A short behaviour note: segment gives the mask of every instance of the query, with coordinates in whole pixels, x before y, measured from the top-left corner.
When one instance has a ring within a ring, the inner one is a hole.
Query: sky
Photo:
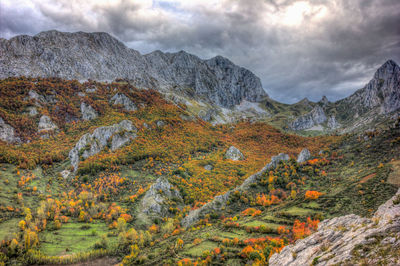
[[[34,35],[42,31],[54,29],[64,31],[107,32],[122,41],[129,47],[144,53],[159,50],[166,52],[174,52],[184,50],[205,59],[218,55],[225,56],[236,64],[249,69],[261,79],[264,89],[273,99],[287,103],[294,103],[306,97],[317,102],[325,94],[331,102],[347,96],[365,85],[372,77],[376,69],[388,59],[392,59],[400,65],[400,0],[394,0],[197,0],[18,0],[0,0],[0,37],[8,39],[16,35],[25,34]]]

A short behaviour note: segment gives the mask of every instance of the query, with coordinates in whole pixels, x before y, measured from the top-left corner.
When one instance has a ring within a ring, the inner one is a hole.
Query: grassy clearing
[[[18,228],[16,225],[21,220],[17,218],[14,218],[1,223],[0,224],[0,241],[5,239],[9,239],[13,237],[14,233],[17,232]]]
[[[100,240],[102,235],[107,234],[109,231],[105,223],[94,223],[88,224],[73,222],[62,225],[61,229],[53,231],[47,231],[47,230],[40,235],[41,244],[40,249],[44,254],[52,256],[72,254],[78,252],[83,252],[91,250],[96,242]],[[116,237],[109,237],[109,244],[116,242]],[[87,225],[88,229],[82,227]]]
[[[183,253],[192,256],[201,256],[204,251],[208,251],[218,247],[218,244],[214,242],[210,241],[203,241],[202,243],[196,246],[195,246],[183,251]]]
[[[277,229],[282,224],[270,223],[258,220],[252,220],[254,221],[244,222],[246,223],[241,223],[242,225],[255,227],[263,225],[267,227],[268,228]]]
[[[316,213],[315,212],[315,211],[310,209],[302,208],[296,206],[292,206],[294,207],[291,207],[282,211],[283,214],[291,216],[309,216]]]

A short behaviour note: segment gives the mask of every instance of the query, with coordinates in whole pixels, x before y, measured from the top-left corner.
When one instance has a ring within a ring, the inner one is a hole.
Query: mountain
[[[376,71],[373,77],[365,86],[346,98],[335,102],[331,102],[324,96],[319,102],[315,103],[307,101],[309,108],[300,112],[300,114],[294,116],[294,119],[288,119],[287,124],[289,129],[295,131],[311,131],[330,132],[334,131],[342,133],[367,129],[385,121],[391,120],[391,117],[396,117],[400,109],[400,67],[392,60],[388,60],[380,67]],[[299,110],[299,106],[303,106],[306,101],[303,100],[292,106]]]
[[[181,51],[177,53],[164,53],[157,51],[142,56],[138,51],[129,48],[119,41],[106,33],[87,33],[81,32],[69,33],[54,31],[42,32],[34,36],[20,35],[8,40],[0,39],[0,79],[12,76],[57,77],[67,79],[109,81],[117,79],[126,79],[139,88],[155,88],[161,90],[174,91],[204,100],[218,106],[231,107],[238,104],[243,100],[257,102],[268,96],[263,89],[259,78],[247,69],[237,66],[224,57],[218,56],[208,60],[203,60],[191,54]]]
[[[400,67],[392,60],[388,60],[376,71],[372,79],[368,82],[364,88],[360,89],[350,96],[341,100],[336,103],[338,110],[341,114],[342,118],[346,119],[345,115],[361,116],[371,111],[373,111],[378,114],[387,114],[400,109]]]

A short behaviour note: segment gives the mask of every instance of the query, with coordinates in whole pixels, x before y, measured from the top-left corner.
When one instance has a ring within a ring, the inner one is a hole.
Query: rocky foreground
[[[353,214],[339,217],[323,221],[319,225],[318,231],[305,239],[299,240],[293,245],[287,246],[279,253],[273,255],[269,261],[269,265],[400,265],[400,188],[395,196],[379,207],[372,218],[364,218]]]

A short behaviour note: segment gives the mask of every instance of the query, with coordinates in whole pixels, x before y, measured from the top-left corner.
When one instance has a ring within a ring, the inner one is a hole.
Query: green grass
[[[265,221],[256,220],[252,220],[254,221],[250,221],[248,222],[242,223],[242,225],[255,227],[263,225],[267,227],[267,228],[276,229],[280,226],[281,226],[280,224],[264,222]]]
[[[218,244],[214,242],[210,241],[205,241],[200,244],[189,249],[184,251],[185,254],[192,256],[201,256],[205,250],[206,251],[212,250],[217,247],[218,247]]]
[[[230,232],[226,231],[219,231],[218,233],[217,231],[215,235],[222,238],[227,238],[234,239],[232,238],[244,239],[248,238],[248,234],[247,234],[243,231]]]
[[[300,205],[304,208],[309,208],[316,209],[320,208],[320,206],[317,202],[313,201],[310,202],[301,204],[303,205]]]
[[[102,235],[107,234],[109,231],[105,223],[95,223],[87,224],[91,227],[88,229],[82,229],[82,226],[87,225],[84,223],[71,222],[62,225],[61,229],[54,231],[49,231],[47,230],[40,234],[40,240],[41,244],[40,249],[44,254],[52,256],[59,255],[64,255],[79,252],[84,252],[93,249],[94,244],[101,239]],[[109,244],[112,244],[116,242],[116,237],[109,237]]]
[[[11,238],[16,231],[17,233],[18,227],[18,222],[21,220],[17,218],[14,218],[1,223],[0,224],[0,241],[2,240]]]
[[[315,211],[310,209],[302,208],[295,206],[289,208],[284,210],[283,213],[292,216],[303,216],[310,215],[315,213]]]

